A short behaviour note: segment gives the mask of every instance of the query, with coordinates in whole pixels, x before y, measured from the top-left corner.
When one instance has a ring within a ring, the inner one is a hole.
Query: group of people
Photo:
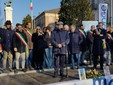
[[[113,62],[113,28],[110,28],[104,29],[102,23],[99,23],[96,27],[92,25],[90,30],[87,32],[85,32],[85,26],[81,24],[79,28],[78,29],[75,25],[67,26],[69,25],[65,25],[60,21],[58,22],[53,30],[50,26],[48,26],[43,29],[42,30],[39,26],[34,29],[30,28],[32,27],[30,22],[26,23],[25,27],[21,26],[23,25],[19,23],[17,23],[15,29],[12,30],[12,26],[10,21],[6,21],[5,24],[5,29],[1,28],[0,31],[0,52],[3,52],[2,64],[3,72],[7,72],[7,66],[8,66],[11,73],[15,67],[14,71],[17,72],[21,69],[21,70],[25,72],[29,70],[37,69],[38,70],[43,70],[43,68],[54,68],[54,77],[57,77],[60,69],[60,76],[63,77],[64,75],[64,67],[70,59],[71,63],[71,67],[73,70],[76,66],[77,70],[80,66],[87,65],[84,62],[86,55],[87,51],[89,52],[87,57],[90,62],[90,64],[93,64],[93,68],[97,68],[97,64],[100,63],[100,68],[102,71],[103,67],[104,61],[106,61],[106,65],[111,65]],[[8,65],[7,64],[7,59],[9,63]],[[20,59],[21,56],[21,61]]]
[[[0,56],[2,56],[2,68],[4,73],[7,72],[8,72],[7,69],[8,66],[10,72],[14,71],[17,72],[20,70],[20,66],[21,68],[21,70],[25,72],[28,70],[32,70],[34,68],[31,65],[31,61],[33,45],[31,39],[32,37],[31,24],[30,22],[26,23],[24,30],[22,24],[18,23],[16,25],[15,29],[12,29],[12,26],[11,21],[6,21],[5,24],[5,28],[0,28],[0,46],[1,54],[4,54]],[[20,62],[20,56],[21,58],[21,65]],[[13,70],[14,69],[16,70]]]

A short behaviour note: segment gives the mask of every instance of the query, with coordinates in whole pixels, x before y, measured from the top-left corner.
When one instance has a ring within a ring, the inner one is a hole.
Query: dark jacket
[[[45,40],[44,42],[44,36],[42,35],[38,35],[38,33],[33,33],[32,36],[33,48],[33,50],[44,50],[44,44]]]
[[[100,29],[96,29],[93,33],[94,38],[93,47],[93,54],[98,55],[103,55],[104,54],[103,41],[101,40],[106,39],[106,33],[105,29],[101,29],[100,31]],[[98,34],[98,30],[100,33],[100,34]],[[99,35],[101,34],[102,36]]]
[[[0,28],[0,43],[4,42],[3,41],[3,30],[4,29]]]
[[[44,34],[44,38],[46,41],[48,45],[48,47],[51,46],[51,35],[48,34],[50,33],[46,32]]]
[[[56,29],[52,32],[51,39],[51,40],[53,47],[54,54],[66,54],[67,52],[67,45],[68,45],[70,40],[69,37],[69,33],[67,31],[60,29],[62,30]],[[62,48],[58,48],[58,44],[62,44],[63,47]]]
[[[88,45],[93,44],[94,37],[93,36],[93,31],[88,31],[87,34],[87,43]]]
[[[113,52],[113,32],[111,33],[112,32],[107,32],[107,37],[106,41],[108,46],[108,49],[106,50],[111,50],[109,51]],[[112,38],[109,39],[108,37],[109,37],[110,34]]]
[[[79,53],[80,51],[80,45],[83,41],[83,38],[79,32],[79,31],[76,30],[75,32],[70,32],[69,35],[70,39],[69,46],[69,51],[71,54],[75,53]]]
[[[26,48],[26,47],[20,39],[16,34],[14,34],[14,37],[13,42],[14,48],[17,48],[17,52],[21,52],[19,53],[24,52],[25,52]],[[21,35],[24,39],[26,42],[27,44],[27,38],[25,33],[24,32],[24,31],[21,32],[17,30],[17,31],[14,33],[18,32],[17,33],[21,34]]]
[[[80,32],[81,36],[83,37],[83,42],[81,43],[80,48],[81,51],[86,51],[87,50],[87,38],[86,38],[86,32],[83,29],[79,29],[79,32]],[[83,34],[84,33],[84,35]],[[81,30],[81,31],[80,30]],[[82,32],[81,32],[82,31]],[[83,32],[83,33],[82,33]]]
[[[3,50],[8,51],[6,52],[13,51],[13,40],[14,32],[11,30],[6,29],[2,29],[2,40]]]

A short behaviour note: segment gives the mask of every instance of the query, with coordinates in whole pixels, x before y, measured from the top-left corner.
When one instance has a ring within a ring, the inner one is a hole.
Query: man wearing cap
[[[2,42],[3,46],[3,54],[4,52],[3,59],[3,72],[6,72],[6,68],[7,58],[9,62],[9,71],[12,72],[12,65],[13,55],[12,57],[13,50],[13,46],[12,41],[14,33],[11,29],[11,21],[6,21],[5,24],[6,29],[1,30],[3,31],[2,35],[3,37],[2,36],[3,40]]]
[[[64,70],[65,58],[67,50],[67,46],[70,40],[69,37],[69,33],[67,31],[63,30],[63,21],[62,23],[61,21],[57,23],[57,28],[53,30],[55,31],[52,32],[51,39],[53,47],[54,59],[54,69],[55,69],[54,73],[54,77],[57,77],[58,75],[59,67],[60,69],[60,76],[63,77],[64,77]]]

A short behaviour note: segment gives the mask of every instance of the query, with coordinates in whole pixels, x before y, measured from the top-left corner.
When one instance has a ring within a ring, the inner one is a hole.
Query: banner
[[[98,26],[98,21],[82,21],[82,23],[85,27],[85,30],[86,32],[90,30],[92,25],[94,25],[96,29],[97,24]]]
[[[108,6],[109,5],[100,3],[99,6],[99,22],[102,22],[103,24],[103,28],[106,29],[107,25],[107,16]]]

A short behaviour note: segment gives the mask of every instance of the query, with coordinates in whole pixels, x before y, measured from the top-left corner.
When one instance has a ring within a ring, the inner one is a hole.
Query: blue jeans
[[[80,62],[83,63],[84,63],[84,59],[86,54],[86,51],[81,51],[80,54]]]
[[[45,51],[45,56],[44,54],[45,60],[45,64],[47,67],[48,68],[52,68],[53,67],[54,59],[53,58],[52,47],[48,47],[50,48],[46,48]]]
[[[76,66],[75,65],[74,57],[76,57],[77,61],[77,66],[79,66],[80,60],[80,54],[78,53],[74,54],[71,54],[71,57],[72,67]]]
[[[30,50],[29,55],[30,56],[26,56],[26,67],[27,67],[31,66],[32,54],[32,50]]]

